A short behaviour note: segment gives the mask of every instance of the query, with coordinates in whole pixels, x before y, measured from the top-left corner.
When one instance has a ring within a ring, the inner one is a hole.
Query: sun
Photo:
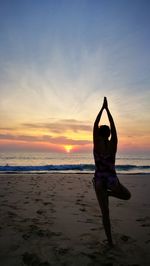
[[[67,153],[69,153],[73,148],[73,146],[71,145],[64,145],[64,148]]]

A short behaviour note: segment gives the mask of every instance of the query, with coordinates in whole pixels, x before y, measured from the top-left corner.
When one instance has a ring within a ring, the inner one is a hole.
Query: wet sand
[[[60,266],[98,266],[150,266],[150,175],[120,175],[118,179],[131,190],[132,198],[128,201],[119,200],[114,198],[110,198],[110,213],[112,228],[112,236],[116,245],[111,249],[108,247],[102,224],[101,214],[99,208],[91,180],[93,176],[90,174],[21,174],[0,174],[0,266],[21,266],[25,265],[47,266],[51,265]]]

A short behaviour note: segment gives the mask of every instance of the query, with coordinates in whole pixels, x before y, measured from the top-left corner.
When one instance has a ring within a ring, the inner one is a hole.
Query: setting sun
[[[70,153],[69,152],[73,149],[73,146],[71,145],[65,145],[64,147],[66,152]]]

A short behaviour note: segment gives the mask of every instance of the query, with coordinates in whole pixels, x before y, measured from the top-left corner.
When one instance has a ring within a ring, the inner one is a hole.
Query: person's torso
[[[114,148],[112,143],[108,140],[108,141],[101,140],[98,144],[94,146],[94,151],[93,149],[95,163],[96,169],[96,171],[98,171],[105,174],[114,173],[115,175],[115,157],[116,153],[115,148]]]

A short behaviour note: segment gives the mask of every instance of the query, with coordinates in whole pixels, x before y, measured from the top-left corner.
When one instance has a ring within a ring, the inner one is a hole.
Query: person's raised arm
[[[110,124],[111,132],[111,140],[116,146],[118,141],[117,137],[117,133],[114,121],[112,116],[109,110],[107,102],[107,98],[106,101],[106,103],[104,107],[106,110]]]
[[[97,139],[98,137],[98,127],[99,129],[98,125],[100,121],[102,113],[104,109],[104,101],[102,107],[100,110],[98,114],[94,123],[93,132],[93,136],[94,144]]]

